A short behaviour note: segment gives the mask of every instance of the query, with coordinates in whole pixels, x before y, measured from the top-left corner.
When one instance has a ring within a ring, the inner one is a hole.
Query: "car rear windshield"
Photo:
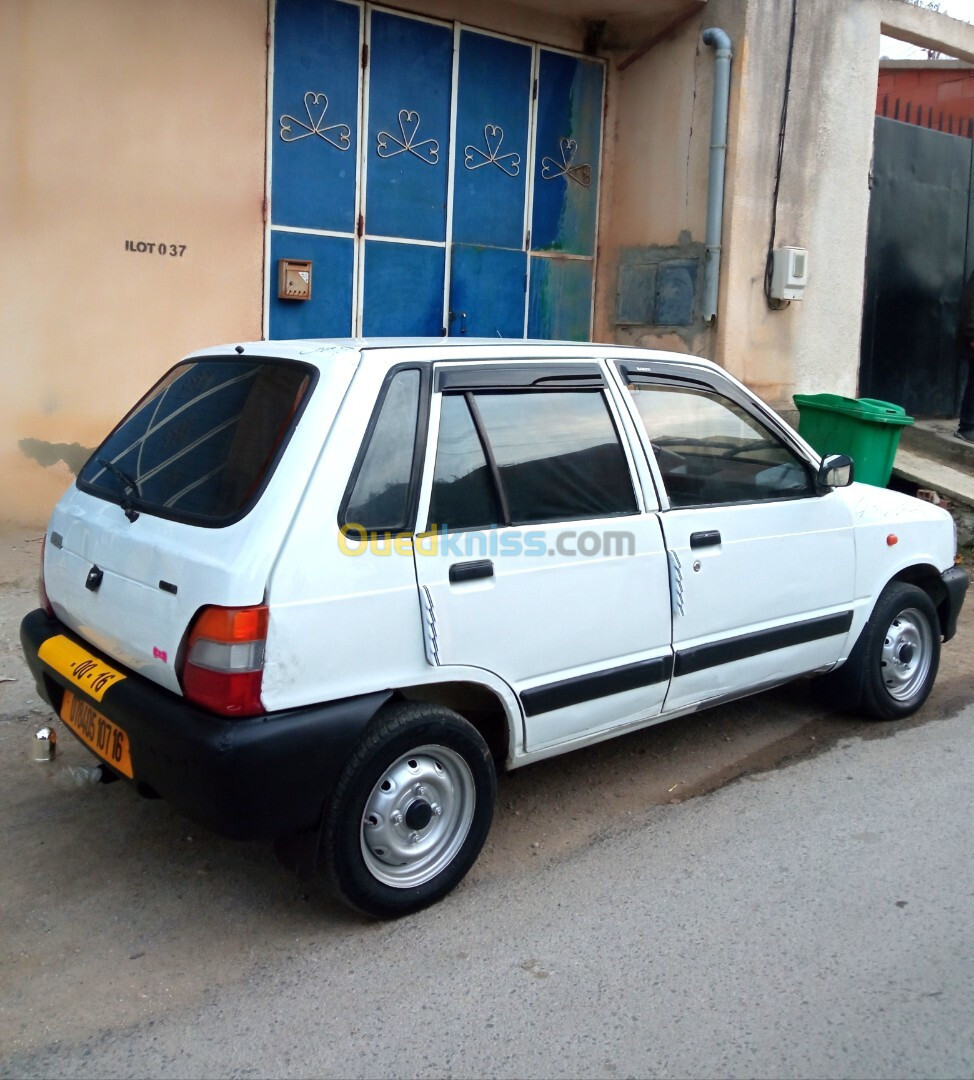
[[[312,381],[312,369],[302,363],[238,358],[203,358],[178,365],[151,390],[120,423],[79,472],[78,485],[84,491],[119,503],[127,512],[140,511],[209,526],[225,525],[240,518],[256,501],[285,446]]]

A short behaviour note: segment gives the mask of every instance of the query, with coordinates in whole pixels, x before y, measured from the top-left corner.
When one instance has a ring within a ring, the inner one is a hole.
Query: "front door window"
[[[669,500],[673,508],[760,501],[814,495],[814,487],[807,465],[786,445],[733,401],[718,394],[693,387],[635,383],[631,388],[636,407],[651,443]]]

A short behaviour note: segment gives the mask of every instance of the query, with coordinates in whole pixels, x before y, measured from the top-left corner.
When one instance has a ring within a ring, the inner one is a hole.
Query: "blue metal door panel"
[[[531,93],[532,47],[464,29],[460,35],[455,159],[453,241],[521,249],[524,244],[524,216]]]
[[[439,246],[398,243],[369,240],[365,244],[363,323],[362,332],[367,336],[396,336],[401,335],[438,336],[443,333],[443,300],[445,281],[445,249]]]
[[[270,271],[268,284],[269,304],[269,338],[274,339],[302,337],[348,336],[352,331],[353,239],[287,232],[271,231]],[[308,301],[281,300],[277,298],[277,261],[280,257],[312,261],[311,297]]]
[[[532,256],[531,262],[527,337],[584,341],[588,339],[590,331],[593,272],[593,262],[586,259],[570,259]]]
[[[481,337],[522,337],[524,330],[524,310],[526,287],[527,256],[524,251],[468,245],[454,245],[452,252],[450,298],[450,334],[454,336],[464,334]]]
[[[273,95],[271,224],[335,231],[353,232],[355,220],[358,100],[360,61],[360,7],[335,0],[276,0]]]
[[[598,189],[604,68],[598,62],[541,49],[540,54],[531,247],[537,251],[556,251],[584,255],[594,255]]]
[[[454,26],[339,0],[276,0],[271,152],[271,201],[268,327],[270,336],[370,334],[442,334],[447,244],[450,239],[450,309],[459,314],[448,322],[451,334],[519,336],[523,332],[526,301],[531,336],[585,339],[590,323],[604,73],[601,63],[462,28],[454,67]],[[313,261],[312,299],[306,302],[277,300],[277,261],[282,256]],[[363,24],[370,50],[365,75],[367,119],[359,130]],[[526,287],[527,250],[581,255],[582,261],[531,257],[530,291]],[[447,234],[450,165],[453,169],[451,235]],[[532,74],[537,54],[537,108],[532,110]],[[524,216],[529,190],[534,203],[527,237]],[[284,228],[341,234],[329,236],[280,231]],[[364,215],[364,239],[357,232],[357,213]]]
[[[370,23],[369,96],[365,225],[367,235],[445,241],[453,51],[453,31],[442,25],[372,10]]]

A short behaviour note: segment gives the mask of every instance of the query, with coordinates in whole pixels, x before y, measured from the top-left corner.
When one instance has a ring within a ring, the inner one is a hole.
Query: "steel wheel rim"
[[[931,627],[921,611],[915,608],[906,608],[891,621],[885,635],[881,657],[881,675],[887,691],[891,697],[898,701],[908,701],[923,687],[930,671],[933,648],[933,639]]]
[[[424,745],[403,754],[384,770],[366,800],[361,823],[361,850],[367,869],[378,881],[395,888],[414,888],[433,879],[454,860],[469,832],[474,816],[476,793],[472,772],[463,757],[445,746]]]

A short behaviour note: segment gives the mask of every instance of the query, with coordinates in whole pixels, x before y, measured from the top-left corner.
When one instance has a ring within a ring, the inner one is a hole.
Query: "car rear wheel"
[[[477,730],[458,714],[444,708],[418,703],[402,703],[383,710],[374,720],[343,770],[326,813],[321,858],[325,874],[336,893],[350,906],[375,917],[394,917],[418,910],[442,898],[462,880],[479,854],[491,825],[496,785],[495,772],[489,749]]]
[[[822,684],[831,703],[876,719],[891,720],[911,715],[923,705],[932,690],[939,666],[941,632],[936,610],[928,595],[919,587],[902,582],[890,582],[883,591],[848,660],[838,671],[824,679]]]

